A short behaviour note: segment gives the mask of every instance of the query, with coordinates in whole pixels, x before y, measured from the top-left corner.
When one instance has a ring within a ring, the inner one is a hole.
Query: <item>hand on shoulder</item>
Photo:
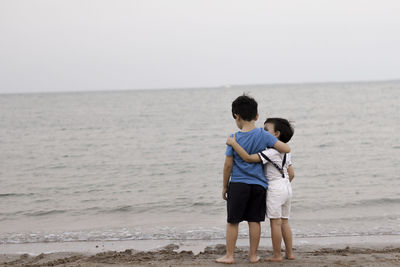
[[[228,145],[231,145],[235,143],[236,141],[235,133],[232,137],[228,137],[226,141],[227,146]]]

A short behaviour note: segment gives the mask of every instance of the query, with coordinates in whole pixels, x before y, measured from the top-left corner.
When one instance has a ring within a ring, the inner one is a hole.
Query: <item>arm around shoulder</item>
[[[234,134],[233,136],[228,138],[226,142],[226,144],[232,147],[245,162],[251,163],[255,163],[260,162],[260,159],[258,155],[256,154],[249,155],[246,150],[241,147],[236,141],[236,137]]]
[[[259,158],[258,154],[253,154],[249,155],[237,142],[234,142],[232,145],[233,148],[244,161],[250,163],[255,163],[260,162],[260,158]]]
[[[288,144],[278,140],[275,144],[274,147],[277,150],[282,153],[289,153],[291,149],[290,150],[290,146]]]

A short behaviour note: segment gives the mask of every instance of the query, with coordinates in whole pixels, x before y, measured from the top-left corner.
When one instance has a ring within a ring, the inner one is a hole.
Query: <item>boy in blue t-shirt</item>
[[[239,223],[244,220],[248,222],[250,244],[249,259],[251,263],[258,262],[260,258],[256,255],[260,239],[261,229],[260,222],[265,220],[266,204],[266,189],[268,185],[261,164],[249,163],[243,161],[239,155],[229,145],[226,150],[226,156],[223,173],[223,186],[222,195],[223,199],[227,200],[227,218],[226,241],[226,255],[216,260],[218,263],[234,263],[234,251],[237,239]],[[250,154],[261,152],[267,147],[274,147],[279,151],[285,153],[290,152],[290,147],[263,129],[255,127],[255,122],[258,118],[257,103],[254,99],[245,95],[241,95],[232,104],[232,114],[238,127],[241,131],[235,133],[236,141]]]

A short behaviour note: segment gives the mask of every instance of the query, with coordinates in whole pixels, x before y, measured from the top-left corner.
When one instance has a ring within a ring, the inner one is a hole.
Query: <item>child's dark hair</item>
[[[280,132],[278,139],[283,142],[286,143],[291,139],[294,133],[294,130],[292,126],[288,120],[281,118],[267,118],[264,124],[269,123],[273,124],[275,132],[278,131]]]
[[[251,97],[244,94],[235,99],[232,103],[232,114],[235,119],[235,114],[239,115],[243,120],[250,121],[256,118],[258,113],[257,109],[258,105],[256,101]]]

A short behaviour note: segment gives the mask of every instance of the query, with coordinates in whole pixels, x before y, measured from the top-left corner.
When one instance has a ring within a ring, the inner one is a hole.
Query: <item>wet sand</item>
[[[197,255],[190,251],[181,250],[178,245],[171,244],[155,250],[149,251],[141,251],[128,249],[124,251],[110,251],[93,254],[72,253],[62,252],[43,254],[32,256],[25,254],[20,255],[14,254],[6,254],[0,255],[0,266],[85,266],[89,267],[96,266],[194,266],[226,266],[223,264],[216,264],[214,260],[225,253],[225,245],[217,245],[207,247]],[[400,246],[392,246],[380,247],[364,245],[363,247],[356,247],[330,248],[305,246],[305,247],[294,249],[296,260],[285,260],[280,263],[271,263],[263,260],[270,257],[272,252],[270,248],[259,248],[259,254],[261,261],[255,264],[250,264],[247,259],[248,247],[238,247],[235,256],[235,264],[230,266],[345,266],[400,266]]]

